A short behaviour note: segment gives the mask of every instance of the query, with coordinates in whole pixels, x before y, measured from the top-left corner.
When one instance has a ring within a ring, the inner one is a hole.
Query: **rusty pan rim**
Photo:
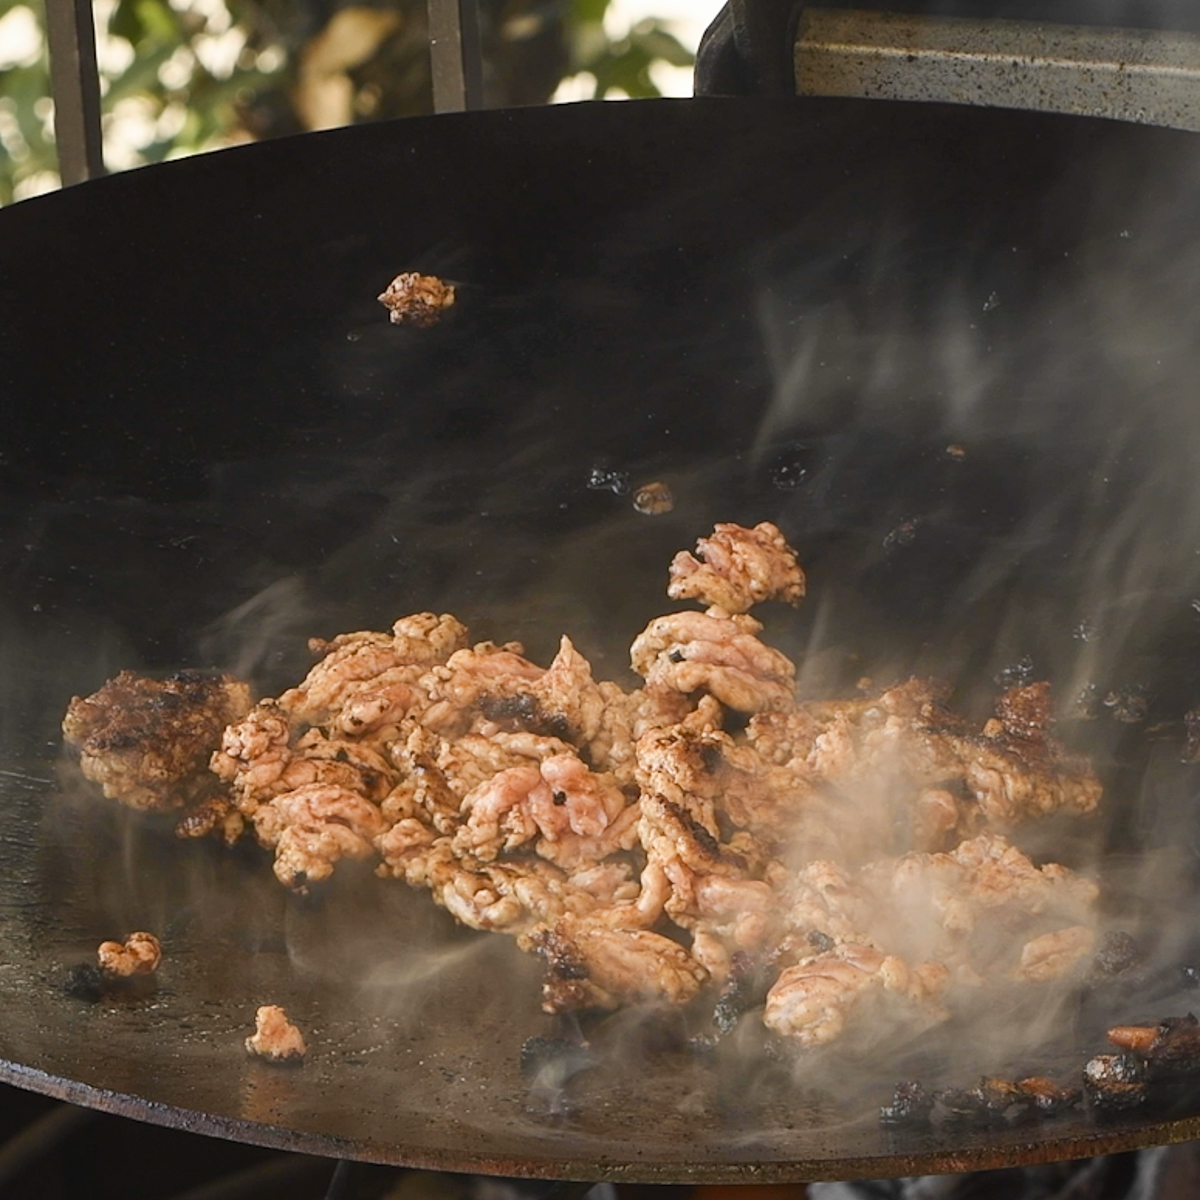
[[[1100,1129],[1084,1135],[1035,1138],[1019,1145],[966,1147],[953,1151],[820,1159],[719,1163],[690,1163],[684,1160],[649,1163],[567,1157],[534,1159],[441,1151],[344,1138],[207,1113],[94,1086],[8,1060],[0,1059],[0,1082],[103,1113],[205,1136],[232,1140],[281,1151],[413,1169],[547,1180],[641,1184],[766,1184],[905,1177],[1021,1167],[1094,1157],[1200,1140],[1200,1116],[1153,1122],[1134,1129]]]

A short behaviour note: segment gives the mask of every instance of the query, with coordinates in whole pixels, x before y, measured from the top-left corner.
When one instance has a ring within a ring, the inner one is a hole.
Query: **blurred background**
[[[93,0],[103,104],[104,161],[111,172],[249,141],[433,111],[425,0]],[[487,107],[691,94],[691,64],[702,32],[720,7],[720,0],[480,0]],[[0,206],[59,187],[43,10],[40,0],[0,0]]]

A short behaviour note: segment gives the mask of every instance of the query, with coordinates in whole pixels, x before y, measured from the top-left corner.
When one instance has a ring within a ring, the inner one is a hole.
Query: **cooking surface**
[[[625,646],[664,602],[666,562],[717,519],[778,521],[800,550],[813,590],[799,614],[771,613],[765,636],[803,661],[809,691],[850,686],[862,673],[940,672],[958,681],[964,706],[985,702],[995,674],[1027,657],[1062,690],[1146,688],[1151,716],[1137,727],[1101,715],[1071,733],[1100,758],[1113,795],[1095,835],[1054,852],[1145,851],[1191,887],[1194,769],[1178,765],[1182,712],[1200,698],[1199,509],[1191,467],[1199,256],[1188,238],[1198,146],[1190,135],[1007,113],[815,101],[780,105],[740,101],[600,106],[407,122],[275,143],[117,177],[0,213],[0,402],[5,412],[0,711],[2,1077],[81,1102],[249,1140],[331,1154],[502,1173],[649,1180],[880,1176],[1087,1154],[1200,1134],[1196,1120],[1074,1118],[1010,1130],[886,1133],[874,1117],[888,1090],[782,1083],[694,1061],[663,1031],[608,1023],[598,1040],[626,1045],[560,1093],[534,1090],[518,1068],[522,1041],[562,1031],[536,1010],[536,968],[505,939],[468,935],[407,888],[344,869],[315,901],[287,897],[256,850],[187,844],[96,799],[61,758],[55,729],[67,700],[121,669],[219,665],[249,674],[268,694],[306,669],[305,637],[388,624],[396,614],[429,607],[456,612],[479,637],[521,638],[542,661],[569,631],[603,676],[625,680]],[[166,953],[157,995],[92,1005],[64,994],[64,969],[134,927],[158,932]],[[460,281],[460,306],[433,331],[394,329],[373,297],[404,268]],[[280,1071],[246,1059],[240,1045],[259,1003],[284,1003],[312,1048],[304,1068]],[[619,480],[667,481],[678,499],[670,516],[637,515]],[[1076,1065],[1099,1048],[1086,1021],[1053,1061]],[[1191,952],[1186,929],[1156,945],[1156,970]],[[1154,1004],[1186,1002],[1156,983]]]

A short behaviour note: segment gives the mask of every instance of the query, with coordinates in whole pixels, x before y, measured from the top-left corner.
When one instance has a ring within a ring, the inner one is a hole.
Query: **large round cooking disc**
[[[1191,135],[1064,118],[861,102],[698,101],[576,107],[416,120],[283,140],[109,178],[0,212],[0,409],[3,413],[0,634],[0,1079],[107,1111],[266,1145],[397,1164],[531,1176],[652,1181],[752,1181],[906,1175],[1078,1157],[1200,1135],[1187,1111],[1101,1120],[1087,1113],[1010,1129],[884,1131],[876,1118],[891,1085],[860,1058],[845,1070],[825,1056],[784,1086],[761,1060],[721,1070],[673,1040],[671,1023],[617,1018],[603,1029],[606,1061],[560,1090],[521,1071],[522,1042],[565,1032],[538,1011],[537,965],[505,939],[461,931],[424,896],[350,867],[308,901],[286,895],[256,848],[190,844],[97,798],[62,752],[56,727],[67,702],[123,667],[235,666],[269,693],[305,669],[305,637],[386,624],[405,610],[454,610],[482,636],[521,638],[542,661],[570,631],[602,676],[628,680],[624,646],[664,604],[665,563],[716,519],[779,520],[804,554],[813,593],[798,614],[769,614],[768,637],[840,677],[878,659],[985,680],[1026,645],[1004,612],[1057,613],[1096,582],[1072,557],[1101,461],[1119,486],[1170,513],[1177,543],[1192,531],[1168,484],[1192,451],[1184,426],[1150,416],[1178,377],[1194,378],[1193,271],[1169,269],[1195,250],[1172,224],[1190,198],[1200,147]],[[166,952],[156,993],[88,1002],[64,991],[66,972],[105,939],[140,927],[157,932]],[[1195,567],[1168,572],[1150,590],[1109,598],[1182,629],[1168,662],[1149,635],[1137,661],[1158,663],[1160,694],[1191,701]],[[406,268],[457,280],[460,303],[432,330],[395,329],[374,297]],[[303,1068],[282,1070],[245,1057],[241,1044],[259,1003],[285,1004],[312,1046]],[[661,518],[634,512],[624,481],[671,483],[677,508]],[[1001,588],[976,569],[1046,512]],[[1050,670],[1077,654],[1080,641],[1051,623],[1029,635]],[[1036,1047],[1047,1066],[1073,1071],[1097,1045]],[[1111,818],[1105,828],[1137,849],[1172,840],[1147,820],[1132,832]],[[1135,486],[1148,449],[1161,450],[1150,487]],[[1131,308],[1145,327],[1125,340]]]

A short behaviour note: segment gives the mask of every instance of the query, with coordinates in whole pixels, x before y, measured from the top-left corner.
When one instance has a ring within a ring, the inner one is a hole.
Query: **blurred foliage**
[[[110,169],[120,169],[248,140],[432,111],[425,0],[95,0],[99,65],[102,79],[106,162]],[[648,19],[615,40],[604,27],[610,0],[480,0],[485,56],[485,94],[488,107],[545,103],[565,76],[579,75],[596,98],[619,91],[635,98],[658,95],[650,70],[656,62],[689,66],[691,55],[661,22]],[[0,0],[0,205],[57,185],[43,12],[39,0]]]

